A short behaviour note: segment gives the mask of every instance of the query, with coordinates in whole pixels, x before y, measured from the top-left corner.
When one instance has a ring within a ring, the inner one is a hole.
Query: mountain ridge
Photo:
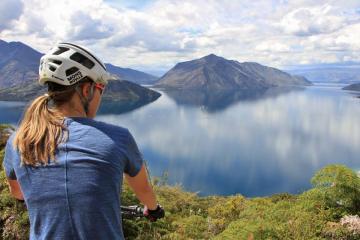
[[[216,90],[225,89],[232,89],[236,88],[241,89],[258,89],[278,86],[301,85],[312,85],[306,78],[291,75],[278,69],[269,67],[253,62],[247,62],[241,63],[235,60],[228,60],[214,54],[210,54],[201,58],[178,63],[166,73],[155,83],[155,87],[171,89],[212,89]]]
[[[327,66],[323,67],[319,67],[306,69],[301,69],[285,70],[292,74],[299,74],[306,77],[308,79],[313,82],[326,83],[343,83],[350,84],[360,82],[360,67],[334,66]]]
[[[129,68],[123,68],[109,63],[105,63],[107,70],[113,74],[117,75],[121,80],[124,80],[137,83],[138,84],[151,84],[158,80],[158,77],[152,75],[144,72]]]

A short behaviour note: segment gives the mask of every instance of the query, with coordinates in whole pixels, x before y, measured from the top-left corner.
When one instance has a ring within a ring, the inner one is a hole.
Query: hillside
[[[162,95],[157,92],[147,88],[141,86],[131,82],[119,80],[114,80],[109,82],[102,97],[103,101],[109,102],[144,103],[152,102]],[[34,99],[35,97],[45,93],[48,89],[46,87],[39,85],[35,80],[35,82],[7,88],[3,89],[0,89],[0,101],[28,101]]]
[[[274,68],[264,66],[257,63],[249,62],[240,63],[236,61],[227,59],[211,54],[202,58],[190,61],[178,63],[162,77],[159,80],[155,85],[156,87],[168,89],[190,89],[207,90],[238,89],[260,89],[283,86],[298,86],[311,85],[311,83],[302,77],[294,76]]]
[[[6,88],[20,85],[24,83],[34,82],[38,77],[38,70],[40,58],[43,54],[28,46],[20,42],[6,42],[0,39],[0,88]],[[129,68],[122,68],[109,64],[105,64],[108,68],[109,72],[117,76],[121,79],[140,84],[152,84],[157,78],[149,74]]]
[[[38,67],[40,58],[42,54],[38,52],[30,47],[20,42],[12,42],[8,43],[4,41],[0,40],[0,89],[3,88],[19,85],[25,83],[36,81],[38,74]]]

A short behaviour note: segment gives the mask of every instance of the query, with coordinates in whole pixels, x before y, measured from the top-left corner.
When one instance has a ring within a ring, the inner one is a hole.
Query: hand
[[[165,212],[161,205],[158,204],[156,209],[154,210],[150,210],[146,205],[144,208],[144,213],[143,211],[144,216],[150,220],[152,222],[158,221],[156,220],[162,218],[165,216]]]

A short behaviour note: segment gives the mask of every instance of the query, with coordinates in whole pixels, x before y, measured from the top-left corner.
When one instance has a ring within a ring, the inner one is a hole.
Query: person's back
[[[119,239],[122,234],[119,198],[122,184],[123,171],[133,177],[139,172],[142,165],[141,156],[131,135],[126,129],[85,118],[65,118],[65,124],[68,128],[68,142],[59,145],[56,160],[45,167],[20,166],[20,157],[12,147],[8,145],[5,159],[6,169],[11,169],[10,164],[15,163],[14,168],[17,179],[22,187],[24,198],[29,209],[29,215],[31,223],[31,239]]]
[[[129,184],[141,202],[145,204],[144,215],[153,221],[164,216],[164,211],[156,202],[156,197],[148,181],[145,166],[134,139],[127,129],[93,120],[101,101],[101,96],[110,77],[103,63],[85,49],[70,43],[61,43],[41,58],[39,83],[48,85],[48,94],[36,98],[26,110],[22,121],[17,131],[10,137],[5,150],[4,165],[11,192],[15,198],[25,200],[29,212],[30,224],[30,239],[123,239],[120,205],[121,190],[124,172]]]

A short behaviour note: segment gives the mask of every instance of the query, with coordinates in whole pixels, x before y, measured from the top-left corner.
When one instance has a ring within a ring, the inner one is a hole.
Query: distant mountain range
[[[15,86],[27,82],[32,82],[36,80],[38,76],[38,68],[40,59],[43,54],[20,42],[6,42],[0,39],[0,89]],[[106,64],[110,73],[114,74],[122,80],[125,80],[139,84],[151,84],[158,79],[156,77],[143,72],[128,68],[123,68],[115,66],[111,64]]]
[[[302,69],[288,70],[289,73],[294,74],[298,74],[303,76],[313,82],[326,83],[343,83],[350,84],[360,82],[360,67],[335,66],[325,66],[327,67],[322,67],[306,69]]]
[[[237,61],[227,59],[211,54],[202,58],[190,61],[178,63],[162,77],[159,80],[155,85],[157,87],[169,89],[215,90],[228,89],[264,89],[272,87],[289,86],[300,86],[311,85],[311,82],[305,78],[300,76],[293,76],[277,69],[265,66],[252,62],[247,62],[241,63]]]
[[[107,70],[113,74],[117,75],[121,80],[124,80],[132,82],[139,84],[149,85],[155,83],[158,79],[158,77],[136,70],[129,68],[123,68],[109,64],[105,64],[107,68]]]

